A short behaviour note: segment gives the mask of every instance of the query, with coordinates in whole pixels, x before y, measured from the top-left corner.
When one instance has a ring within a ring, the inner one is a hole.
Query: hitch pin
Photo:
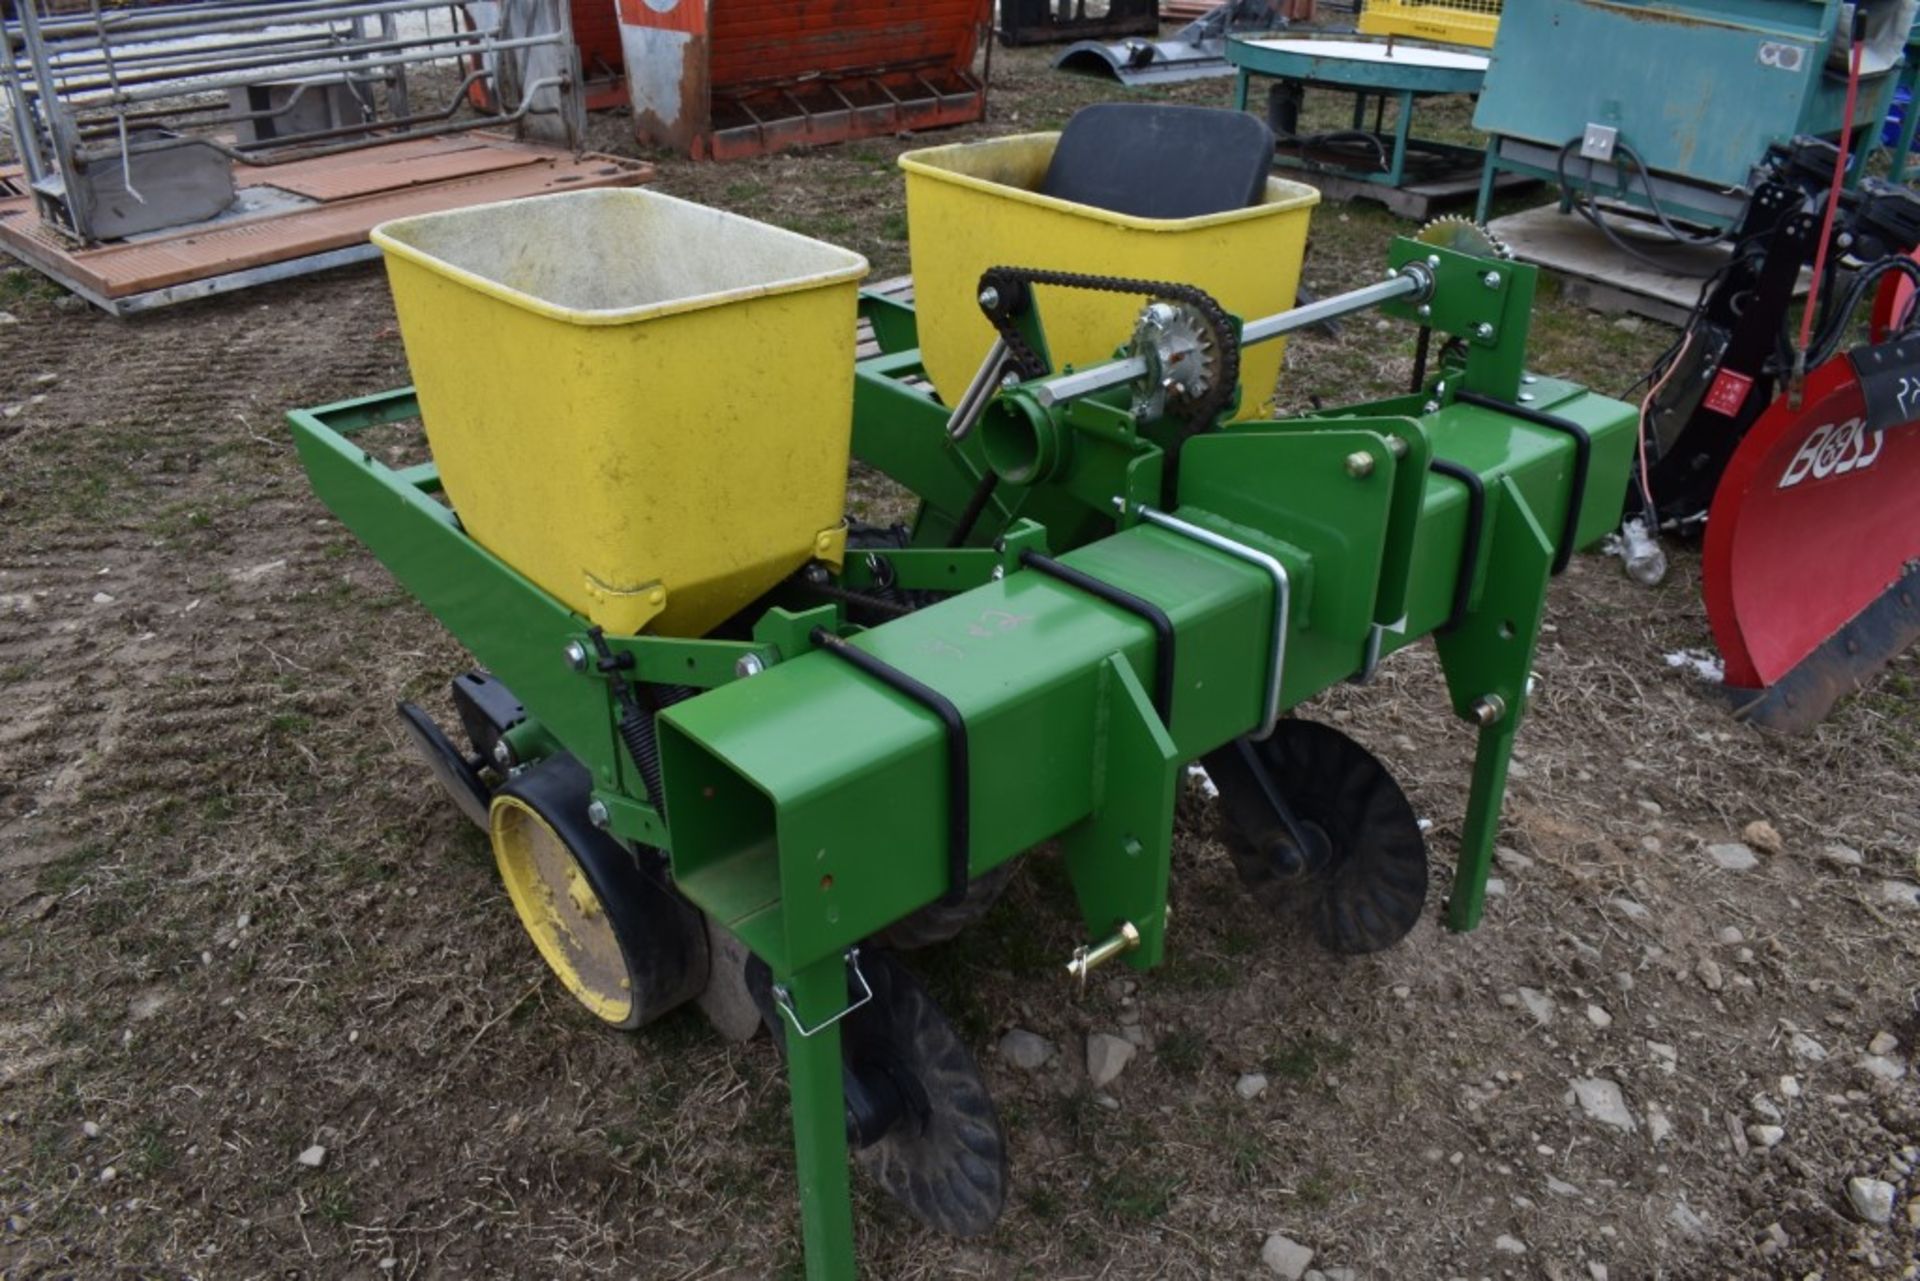
[[[1122,954],[1138,947],[1142,938],[1137,928],[1130,922],[1123,921],[1115,933],[1099,943],[1091,946],[1084,944],[1076,948],[1066,967],[1068,973],[1083,989],[1089,972]]]

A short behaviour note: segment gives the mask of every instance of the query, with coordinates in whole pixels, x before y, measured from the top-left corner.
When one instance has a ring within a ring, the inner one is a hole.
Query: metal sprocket
[[[1224,308],[1209,293],[1194,286],[1170,282],[997,265],[983,272],[979,281],[982,312],[1008,347],[1010,367],[1024,379],[1041,378],[1050,368],[1021,333],[1017,321],[1032,305],[1031,287],[1038,285],[1112,293],[1129,293],[1179,303],[1191,309],[1202,326],[1210,332],[1219,370],[1208,393],[1190,402],[1184,430],[1191,435],[1211,428],[1216,418],[1229,408],[1238,386],[1240,363],[1238,332]]]
[[[1199,308],[1178,300],[1156,298],[1143,308],[1132,336],[1131,351],[1147,361],[1150,375],[1135,387],[1133,406],[1136,419],[1146,421],[1171,416],[1185,419],[1213,397],[1226,375],[1224,346],[1209,317]]]
[[[1416,232],[1414,239],[1420,243],[1447,249],[1481,258],[1512,260],[1512,250],[1485,226],[1461,215],[1441,215],[1429,221]]]

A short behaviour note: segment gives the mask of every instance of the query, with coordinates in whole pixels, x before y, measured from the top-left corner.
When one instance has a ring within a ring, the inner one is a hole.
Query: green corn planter
[[[1522,370],[1533,269],[1405,239],[1392,247],[1393,279],[1353,296],[1458,341],[1416,394],[1287,420],[1229,423],[1231,400],[1194,422],[1158,402],[1145,372],[1081,391],[1045,365],[1044,316],[1011,304],[1001,320],[1033,357],[1004,381],[990,369],[969,423],[926,388],[911,308],[873,295],[861,300],[882,352],[856,367],[854,454],[919,494],[922,507],[905,537],[855,540],[838,567],[817,562],[718,633],[699,639],[603,634],[464,533],[429,465],[396,472],[353,443],[356,432],[418,414],[408,391],[292,413],[294,435],[318,493],[511,695],[461,693],[474,752],[433,741],[443,778],[519,830],[566,848],[611,916],[635,991],[633,1024],[657,1012],[640,993],[686,993],[718,958],[688,919],[741,940],[754,956],[742,980],[764,1017],[784,1029],[809,1276],[854,1275],[847,1167],[853,1148],[922,1219],[964,1234],[988,1230],[1006,1190],[1004,1143],[970,1062],[956,1084],[927,1067],[923,1102],[903,1101],[861,1069],[861,1047],[885,1042],[911,1065],[954,1037],[894,956],[872,942],[929,913],[977,914],[1008,862],[1045,840],[1062,847],[1089,942],[1070,962],[1077,975],[1113,958],[1149,970],[1181,942],[1167,909],[1174,800],[1183,770],[1204,759],[1241,834],[1235,859],[1262,898],[1313,897],[1328,945],[1358,950],[1392,943],[1424,910],[1426,853],[1405,803],[1361,816],[1380,839],[1350,840],[1285,766],[1306,722],[1274,717],[1434,634],[1453,710],[1479,737],[1446,921],[1460,931],[1478,923],[1510,752],[1522,717],[1547,585],[1557,563],[1617,524],[1635,429],[1630,407]],[[936,1193],[915,1193],[887,1169],[931,1170]],[[1228,317],[1220,342],[1251,341],[1259,322]],[[1329,867],[1380,871],[1334,890]],[[1353,769],[1379,769],[1355,744],[1343,746]]]

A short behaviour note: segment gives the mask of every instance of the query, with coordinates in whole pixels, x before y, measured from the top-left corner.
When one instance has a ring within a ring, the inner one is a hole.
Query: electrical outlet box
[[[1585,127],[1580,149],[1581,156],[1586,159],[1601,162],[1612,162],[1619,130],[1612,126],[1589,122]]]

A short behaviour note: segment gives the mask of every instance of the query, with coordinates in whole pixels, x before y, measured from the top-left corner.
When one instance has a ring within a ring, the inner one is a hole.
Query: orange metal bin
[[[985,83],[973,70],[974,57],[991,28],[992,0],[925,0],[911,6],[880,0],[618,0],[618,14],[636,133],[642,142],[677,149],[698,158],[730,159],[785,149],[975,121],[985,114]]]

